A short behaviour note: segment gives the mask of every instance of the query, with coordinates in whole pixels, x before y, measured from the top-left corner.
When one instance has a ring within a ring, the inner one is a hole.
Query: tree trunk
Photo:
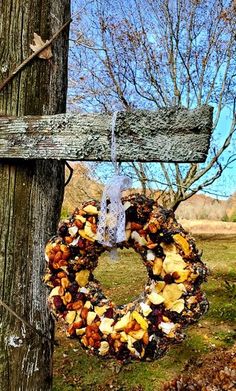
[[[9,391],[31,391],[38,390],[47,391],[51,389],[52,377],[53,324],[47,309],[46,298],[47,293],[42,283],[42,275],[44,268],[44,248],[46,240],[56,231],[63,195],[64,171],[64,163],[51,160],[10,160],[1,160],[0,169],[0,227],[0,299],[22,318],[34,327],[39,333],[18,319],[4,307],[0,305],[0,390]],[[52,45],[53,57],[50,61],[36,58],[8,85],[0,95],[0,116],[8,115],[12,116],[53,114],[65,112],[66,102],[67,75],[68,31],[66,28]],[[63,24],[70,17],[70,0],[0,0],[0,83],[4,80],[16,66],[31,54],[30,45],[35,31],[45,40],[49,39]],[[45,337],[39,336],[40,331]]]

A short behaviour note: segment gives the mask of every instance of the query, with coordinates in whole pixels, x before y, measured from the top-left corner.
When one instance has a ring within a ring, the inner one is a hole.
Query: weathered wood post
[[[0,173],[0,298],[18,314],[46,337],[42,337],[23,323],[4,307],[0,305],[0,391],[29,391],[38,390],[47,391],[51,389],[52,374],[51,361],[53,346],[51,341],[53,328],[46,306],[46,292],[41,283],[41,278],[44,267],[43,248],[48,237],[55,231],[63,198],[64,166],[63,161],[47,160],[6,160],[1,160]],[[16,76],[0,95],[0,116],[11,115],[11,116],[52,114],[65,112],[66,102],[67,77],[68,29],[67,27],[52,44],[53,56],[49,61],[36,58]],[[34,32],[38,33],[44,40],[48,39],[70,18],[70,0],[9,0],[0,0],[0,83],[8,76],[15,67],[32,53],[29,46],[32,41]]]

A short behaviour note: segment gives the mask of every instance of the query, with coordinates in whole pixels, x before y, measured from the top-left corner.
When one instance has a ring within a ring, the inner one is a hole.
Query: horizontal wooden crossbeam
[[[0,158],[39,159],[81,160],[96,161],[110,161],[110,145],[112,116],[107,114],[59,114],[50,116],[29,116],[16,118],[8,117],[0,117]],[[184,108],[172,108],[160,109],[154,112],[141,110],[130,112],[119,112],[116,119],[115,131],[117,139],[117,148],[118,160],[125,161],[139,161],[194,162],[204,162],[208,151],[212,127],[213,108],[209,106],[203,106],[193,110],[188,110]]]

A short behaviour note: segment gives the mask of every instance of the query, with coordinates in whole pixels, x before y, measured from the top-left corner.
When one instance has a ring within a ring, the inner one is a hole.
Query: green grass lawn
[[[53,391],[70,391],[74,390],[95,391],[111,390],[138,391],[155,391],[162,390],[163,383],[179,374],[188,362],[193,362],[208,353],[221,347],[231,347],[236,341],[236,288],[234,284],[236,280],[236,240],[225,237],[222,239],[213,239],[197,241],[198,248],[203,251],[203,258],[210,270],[208,282],[203,285],[203,289],[206,293],[210,304],[210,308],[207,314],[201,318],[199,323],[189,328],[186,332],[187,336],[184,342],[170,348],[167,354],[160,360],[149,363],[140,363],[136,362],[122,366],[113,360],[103,360],[89,355],[81,349],[78,341],[66,338],[64,334],[64,325],[59,325],[56,337],[60,345],[55,349],[54,360],[54,384]],[[139,294],[143,289],[146,279],[146,272],[139,257],[132,251],[124,250],[119,253],[120,259],[116,262],[112,262],[106,254],[101,257],[100,262],[95,274],[102,283],[105,291],[117,304],[127,303]]]

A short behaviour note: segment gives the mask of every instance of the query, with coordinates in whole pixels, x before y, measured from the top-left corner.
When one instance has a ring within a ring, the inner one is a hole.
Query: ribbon
[[[116,244],[126,240],[125,229],[125,211],[121,199],[121,195],[122,191],[130,187],[132,183],[131,179],[129,177],[120,174],[120,170],[117,161],[115,130],[115,125],[117,116],[117,112],[114,112],[112,120],[111,154],[111,158],[115,171],[115,173],[107,183],[104,189],[101,202],[101,208],[97,231],[97,241],[103,245],[110,247],[115,247]],[[114,251],[113,253],[113,258],[115,258]]]

